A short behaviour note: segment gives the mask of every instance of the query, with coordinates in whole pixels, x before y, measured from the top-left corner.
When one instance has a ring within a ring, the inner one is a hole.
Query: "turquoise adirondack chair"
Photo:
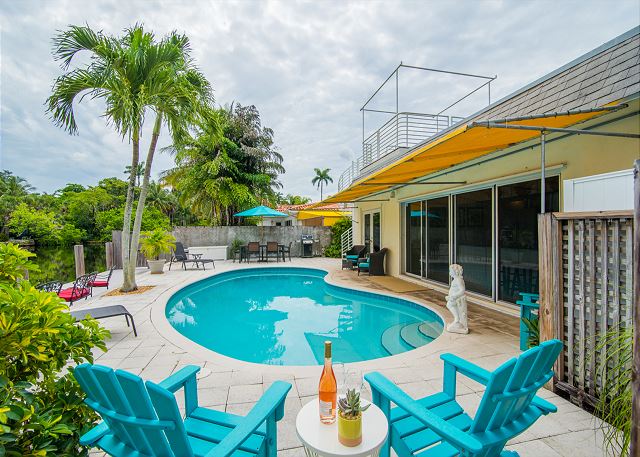
[[[556,406],[534,394],[553,376],[552,367],[562,348],[562,343],[557,340],[550,340],[521,354],[518,358],[509,360],[492,372],[488,371],[452,354],[441,355],[444,365],[443,391],[415,401],[381,374],[377,372],[366,374],[365,378],[371,386],[374,403],[381,408],[389,420],[389,438],[381,450],[380,457],[388,457],[391,446],[399,457],[419,455],[423,457],[445,457],[461,455],[470,457],[517,456],[516,452],[503,450],[507,441],[521,433],[529,427],[541,416],[556,411]],[[470,417],[456,401],[456,377],[457,372],[487,386],[474,419]],[[390,408],[390,401],[396,404],[395,408]]]
[[[277,433],[276,422],[283,417],[285,398],[292,385],[278,380],[272,385],[247,415],[243,417],[198,406],[196,375],[201,368],[192,365],[186,366],[160,383],[144,382],[140,377],[122,370],[114,370],[109,367],[84,363],[75,368],[74,375],[87,395],[85,403],[101,415],[104,420],[80,438],[80,444],[96,446],[115,457],[190,457],[255,456],[276,457],[277,445]],[[182,417],[173,393],[184,387],[186,419]]]

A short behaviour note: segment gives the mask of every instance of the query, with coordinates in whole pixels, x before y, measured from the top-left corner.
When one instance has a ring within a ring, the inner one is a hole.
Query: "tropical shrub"
[[[5,284],[14,284],[19,280],[23,279],[26,271],[38,271],[37,267],[30,259],[36,255],[22,248],[17,245],[12,243],[0,243],[0,285]]]
[[[58,228],[55,221],[55,212],[40,210],[30,208],[26,203],[20,203],[11,214],[9,221],[7,225],[11,234],[17,237],[24,237],[32,239],[42,243],[53,243],[57,242],[55,234]]]
[[[339,258],[341,255],[341,237],[343,233],[352,227],[351,219],[345,217],[337,221],[331,228],[331,240],[328,246],[325,248],[324,253],[325,257]]]
[[[90,408],[83,404],[84,395],[72,375],[72,365],[93,360],[92,348],[106,350],[104,339],[110,334],[93,319],[84,320],[79,323],[66,311],[67,305],[53,293],[42,292],[36,289],[27,281],[16,282],[23,274],[25,265],[30,268],[29,254],[13,245],[0,246],[0,342],[0,448],[0,455],[9,457],[28,456],[79,456],[88,454],[88,450],[79,445],[79,437],[97,422],[98,417]]]
[[[147,231],[142,233],[142,237],[140,241],[140,251],[144,254],[147,259],[153,260],[157,260],[161,254],[167,253],[171,251],[171,249],[175,248],[175,237],[171,234],[160,228],[158,228],[152,231]]]
[[[531,318],[533,319],[522,318],[522,320],[529,332],[527,344],[529,349],[530,348],[540,345],[539,338],[539,318]]]
[[[629,325],[625,327],[615,328],[599,337],[594,353],[589,355],[596,358],[598,375],[602,383],[598,404],[596,410],[598,414],[603,420],[602,427],[605,449],[608,454],[624,457],[630,456],[630,448],[632,421],[632,392],[631,387],[633,356],[633,326]],[[606,356],[603,360],[599,356],[606,348]]]

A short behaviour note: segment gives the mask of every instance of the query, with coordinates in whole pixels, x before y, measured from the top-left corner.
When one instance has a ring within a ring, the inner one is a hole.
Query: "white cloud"
[[[362,133],[359,107],[400,61],[411,64],[498,76],[492,87],[492,99],[497,99],[637,25],[640,9],[636,1],[547,1],[529,2],[509,1],[349,2],[333,1],[303,2],[117,1],[2,1],[1,70],[1,135],[0,166],[28,179],[38,190],[51,192],[69,182],[92,184],[104,176],[120,176],[130,157],[130,148],[100,117],[102,105],[95,100],[78,107],[79,135],[72,137],[53,125],[43,109],[53,80],[61,71],[50,55],[52,35],[70,24],[85,24],[112,34],[139,21],[160,35],[175,29],[190,36],[195,60],[214,86],[217,103],[255,104],[261,112],[263,124],[274,129],[277,144],[285,158],[284,192],[319,197],[310,182],[314,167],[331,168],[335,183],[327,190],[334,193],[340,173],[359,152]],[[441,109],[477,82],[401,73],[401,108],[429,112]],[[394,90],[388,90],[375,101],[378,107],[395,109]],[[156,174],[172,165],[171,157],[159,154],[153,167]],[[469,114],[487,101],[479,94],[462,114]],[[372,114],[367,121],[372,129],[381,120]],[[166,136],[159,143],[167,145]]]

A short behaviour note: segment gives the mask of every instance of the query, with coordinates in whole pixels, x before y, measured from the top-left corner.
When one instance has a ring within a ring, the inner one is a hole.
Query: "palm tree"
[[[142,161],[137,164],[137,166],[135,170],[135,174],[137,182],[137,187],[140,187],[140,178],[145,175],[144,174],[145,166],[144,168],[145,161]],[[124,170],[124,174],[130,176],[132,172],[132,168],[131,165],[127,165]]]
[[[312,184],[316,185],[316,187],[320,188],[321,196],[321,202],[323,199],[323,187],[329,183],[329,182],[333,183],[333,179],[329,175],[330,169],[324,169],[314,168],[316,175],[312,180]]]
[[[72,134],[78,133],[74,113],[74,101],[80,101],[86,96],[103,99],[106,105],[105,116],[109,124],[113,125],[121,136],[130,140],[132,144],[132,155],[124,215],[122,238],[123,284],[121,288],[124,292],[136,289],[135,268],[142,218],[153,158],[162,125],[166,125],[175,142],[185,134],[189,124],[198,116],[201,107],[212,102],[211,88],[208,82],[192,63],[188,37],[173,32],[158,42],[152,33],[145,32],[142,25],[135,25],[119,37],[108,36],[92,30],[87,26],[73,26],[54,37],[54,58],[61,61],[64,74],[57,78],[47,103],[54,122]],[[140,133],[146,116],[150,111],[156,115],[144,168],[144,174],[132,229],[131,221],[136,183],[136,171],[140,162]],[[80,67],[69,70],[70,65],[76,55],[87,50],[91,55],[89,62]]]

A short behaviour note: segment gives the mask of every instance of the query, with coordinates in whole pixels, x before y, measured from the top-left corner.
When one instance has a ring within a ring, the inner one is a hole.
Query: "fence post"
[[[632,373],[631,377],[632,403],[632,424],[630,448],[630,455],[640,455],[640,347],[640,330],[638,326],[640,322],[640,309],[638,301],[638,297],[640,293],[640,263],[638,259],[640,251],[640,160],[636,160],[634,164],[634,232],[633,250],[634,254],[633,277],[633,305],[634,313],[633,317],[634,327],[634,335]]]
[[[84,275],[85,271],[84,254],[83,245],[74,245],[75,270],[76,274],[76,278]]]
[[[555,306],[553,289],[554,279],[553,281],[555,265],[553,263],[553,255],[554,247],[552,232],[552,213],[538,214],[539,272],[539,336],[540,342],[546,341],[555,338],[554,323]],[[545,387],[553,391],[553,380],[550,380]]]
[[[106,262],[106,270],[110,270],[114,264],[113,251],[113,243],[111,242],[105,242]]]

